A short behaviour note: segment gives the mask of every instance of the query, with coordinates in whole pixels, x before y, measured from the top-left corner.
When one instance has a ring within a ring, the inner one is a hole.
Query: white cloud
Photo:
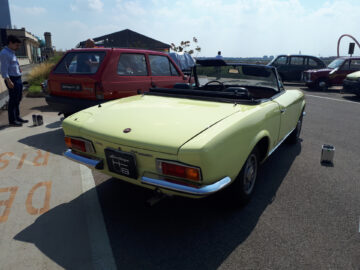
[[[71,11],[82,11],[84,10],[101,12],[103,11],[104,3],[103,4],[102,0],[75,0],[74,2],[70,4],[70,7]]]
[[[117,0],[117,2],[116,6],[118,10],[119,11],[126,14],[130,15],[141,16],[145,15],[147,12],[142,3],[138,1],[125,1]]]
[[[97,11],[102,11],[103,9],[104,4],[103,3],[101,0],[88,0],[88,4],[90,8],[91,9]]]
[[[24,14],[29,15],[37,15],[44,14],[46,11],[46,9],[42,7],[32,6],[34,7],[26,7],[14,5],[11,6],[14,11],[24,15]]]

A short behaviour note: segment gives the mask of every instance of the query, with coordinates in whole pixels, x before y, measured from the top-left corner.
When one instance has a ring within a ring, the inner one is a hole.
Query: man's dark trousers
[[[10,80],[12,81],[14,85],[14,86],[13,90],[8,87],[9,96],[8,109],[8,115],[9,123],[14,123],[14,122],[19,120],[20,118],[19,106],[22,98],[22,94],[23,86],[21,78],[21,76],[16,77],[10,76]]]

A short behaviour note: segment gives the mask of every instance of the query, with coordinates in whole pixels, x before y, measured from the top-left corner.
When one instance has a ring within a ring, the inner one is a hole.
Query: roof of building
[[[164,49],[168,49],[171,47],[170,45],[148,37],[128,29],[120,31],[98,37],[94,38],[93,39],[97,45],[100,45],[105,47],[122,48],[135,48],[155,50]],[[86,41],[82,41],[77,47],[84,47]]]

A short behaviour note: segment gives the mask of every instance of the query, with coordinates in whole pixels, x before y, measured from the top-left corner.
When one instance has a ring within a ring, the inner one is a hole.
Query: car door
[[[151,73],[151,83],[152,87],[171,88],[177,83],[185,82],[183,78],[183,75],[175,66],[169,59],[166,55],[162,55],[148,54]]]
[[[280,141],[286,137],[295,127],[297,123],[299,116],[299,112],[301,108],[301,101],[299,97],[299,93],[296,91],[285,91],[283,90],[279,96],[272,100],[279,104],[280,110],[280,115],[281,113],[280,120],[281,118],[279,133],[278,141]]]
[[[104,78],[102,83],[104,87],[106,94],[109,99],[113,99],[125,97],[148,91],[151,86],[151,79],[147,66],[146,58],[145,54],[139,53],[122,53],[117,57],[115,62],[104,72]]]
[[[305,71],[306,67],[304,60],[306,59],[302,56],[291,56],[289,62],[289,80],[294,81],[300,81],[301,79],[301,75],[303,71],[304,69]]]

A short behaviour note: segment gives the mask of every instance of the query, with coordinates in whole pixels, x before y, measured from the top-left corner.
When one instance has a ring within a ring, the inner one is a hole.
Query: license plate
[[[137,169],[135,156],[131,153],[125,152],[118,150],[109,149],[105,149],[105,152],[108,166],[110,171],[127,177],[137,179]]]
[[[61,84],[61,89],[65,91],[81,91],[82,89],[80,84],[63,84],[65,83]]]

